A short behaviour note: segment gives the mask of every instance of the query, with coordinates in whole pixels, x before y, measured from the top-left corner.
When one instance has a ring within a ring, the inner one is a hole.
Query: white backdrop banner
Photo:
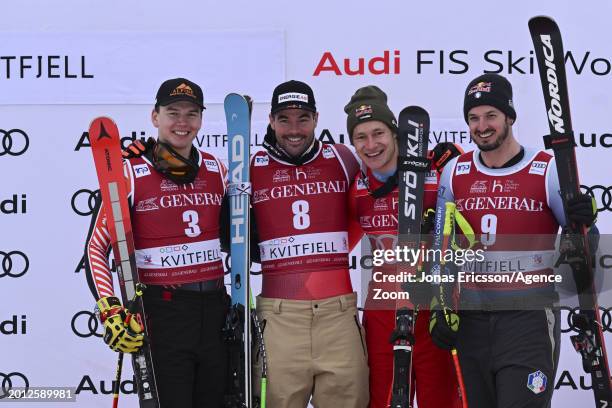
[[[273,87],[287,79],[305,80],[313,87],[320,116],[315,136],[324,142],[349,143],[343,107],[357,88],[374,83],[387,92],[394,113],[412,104],[424,106],[431,115],[430,146],[440,141],[453,141],[473,150],[462,112],[463,90],[469,81],[486,70],[502,73],[513,83],[517,121],[513,128],[522,145],[543,148],[542,136],[548,132],[545,109],[526,21],[533,15],[550,14],[559,22],[565,41],[571,107],[583,190],[594,194],[600,210],[598,224],[602,233],[612,234],[612,182],[609,169],[612,140],[610,121],[612,86],[612,50],[607,33],[612,3],[602,1],[588,7],[566,0],[498,4],[494,13],[489,1],[476,0],[467,7],[459,1],[446,4],[395,2],[391,5],[351,4],[314,0],[296,13],[282,0],[221,2],[182,0],[180,11],[153,7],[154,2],[110,0],[93,4],[70,0],[47,6],[35,6],[36,0],[26,0],[4,7],[0,37],[0,396],[10,386],[71,387],[78,390],[76,403],[59,405],[78,408],[109,407],[117,357],[100,339],[101,326],[92,314],[94,300],[86,283],[82,258],[97,183],[86,130],[93,117],[105,115],[115,118],[125,143],[157,134],[149,118],[158,85],[171,77],[188,77],[203,87],[207,108],[196,146],[226,160],[227,142],[222,100],[229,91],[249,94],[255,98],[252,145],[258,149],[263,141]],[[590,381],[568,339],[572,332],[564,317],[561,359],[554,385],[553,407],[594,407]],[[126,358],[120,407],[137,407],[131,372]],[[601,304],[608,345],[612,340],[611,303]],[[612,254],[603,253],[599,266],[609,284]],[[357,267],[350,272],[356,290],[361,289],[362,275]],[[20,407],[48,407],[46,402],[19,403]],[[254,278],[255,293],[259,287],[259,277]],[[351,264],[360,264],[352,253]]]
[[[252,97],[259,99],[266,97],[279,78],[284,75],[284,38],[281,30],[261,30],[254,32],[202,32],[186,34],[168,33],[77,33],[48,34],[44,36],[28,33],[5,33],[0,44],[0,104],[147,104],[154,101],[156,90],[162,80],[175,77],[186,77],[198,83],[205,81],[205,102],[220,103],[231,89],[248,89]]]

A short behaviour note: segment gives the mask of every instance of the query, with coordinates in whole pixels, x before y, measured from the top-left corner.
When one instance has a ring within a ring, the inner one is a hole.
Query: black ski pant
[[[146,312],[156,379],[161,408],[218,408],[222,407],[227,381],[227,347],[222,337],[222,333],[229,302],[225,289],[203,292],[167,289],[159,287],[149,286],[144,295],[144,307]]]
[[[457,348],[466,389],[468,403],[470,407],[488,408],[545,408],[550,407],[559,357],[560,337],[559,311],[548,308],[539,310],[509,311],[461,311]]]

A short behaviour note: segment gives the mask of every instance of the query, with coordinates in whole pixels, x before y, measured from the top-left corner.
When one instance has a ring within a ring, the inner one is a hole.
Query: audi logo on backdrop
[[[14,129],[6,130],[0,129],[0,156],[7,155],[14,156],[18,156],[23,154],[28,149],[29,145],[29,138],[27,134],[23,130],[19,129]]]
[[[558,308],[562,311],[567,311],[568,313],[566,319],[561,319],[561,333],[577,332],[573,326],[572,323],[573,316],[579,312],[579,307],[571,308],[566,306],[562,306]],[[612,308],[605,308],[600,306],[599,309],[602,328],[603,332],[612,332]]]
[[[86,338],[94,336],[97,337],[103,337],[102,329],[101,324],[95,314],[89,311],[78,311],[72,318],[71,322],[71,326],[73,333],[77,336],[81,338]]]
[[[22,373],[18,372],[12,372],[6,373],[0,372],[0,384],[1,388],[0,399],[7,397],[10,391],[14,388],[21,388],[27,390],[29,387],[29,381],[27,377]]]
[[[29,260],[25,253],[17,250],[13,250],[8,252],[0,251],[0,278],[6,277],[17,278],[21,277],[28,271],[29,267]]]
[[[74,193],[71,199],[71,207],[75,213],[81,216],[89,216],[93,213],[99,194],[99,190],[80,189]]]
[[[591,186],[581,185],[581,188],[583,192],[590,195],[595,198],[598,207],[598,211],[612,211],[612,186],[594,185]]]

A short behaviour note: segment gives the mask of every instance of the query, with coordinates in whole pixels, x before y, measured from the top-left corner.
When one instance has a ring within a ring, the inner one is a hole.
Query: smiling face
[[[482,105],[472,108],[468,113],[468,125],[470,130],[471,138],[481,151],[486,152],[496,150],[506,142],[510,133],[510,127],[513,123],[512,119],[508,117],[498,109],[492,106],[486,105]]]
[[[353,144],[358,155],[365,165],[374,172],[381,173],[388,173],[394,170],[397,164],[398,149],[396,137],[389,127],[381,121],[372,120],[358,124],[354,129],[352,137]]]
[[[193,103],[185,101],[180,101],[165,106],[161,106],[152,112],[152,123],[158,130],[158,140],[167,143],[178,153],[188,159],[191,149],[192,143],[201,127],[202,123],[202,111],[199,106]]]
[[[314,139],[314,130],[316,127],[318,119],[318,114],[304,109],[284,109],[274,114],[270,114],[270,124],[276,135],[276,139],[278,146],[284,150],[291,157],[300,157],[312,143]]]

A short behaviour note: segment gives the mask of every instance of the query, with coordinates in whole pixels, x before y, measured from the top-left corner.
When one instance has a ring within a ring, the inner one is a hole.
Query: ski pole
[[[260,395],[259,408],[266,408],[267,380],[267,357],[261,323],[256,313],[255,305],[251,291],[249,291],[251,315],[257,339],[259,351],[262,361],[260,388]]]
[[[122,373],[122,369],[124,353],[121,350],[118,355],[116,374],[115,382],[113,386],[113,408],[118,408],[118,403],[120,391],[120,384]],[[137,299],[138,297],[142,296],[145,285],[139,282],[136,286],[136,291],[132,300],[128,304],[126,316],[124,323],[125,326],[129,327],[132,315],[136,313]]]
[[[443,229],[443,235],[442,254],[453,244],[449,245],[451,235],[454,229],[455,221],[457,215],[462,218],[462,225],[466,225],[470,228],[464,227],[468,231],[462,230],[470,243],[470,247],[475,243],[475,234],[461,213],[457,213],[456,204],[453,202],[446,202],[445,207],[445,219]],[[453,360],[463,408],[468,408],[467,398],[460,364],[456,347],[451,347],[451,355]],[[439,296],[440,306],[444,314],[447,324],[451,326],[451,320],[446,303],[443,286],[439,284]],[[446,263],[445,257],[442,255],[440,262],[442,271]]]

